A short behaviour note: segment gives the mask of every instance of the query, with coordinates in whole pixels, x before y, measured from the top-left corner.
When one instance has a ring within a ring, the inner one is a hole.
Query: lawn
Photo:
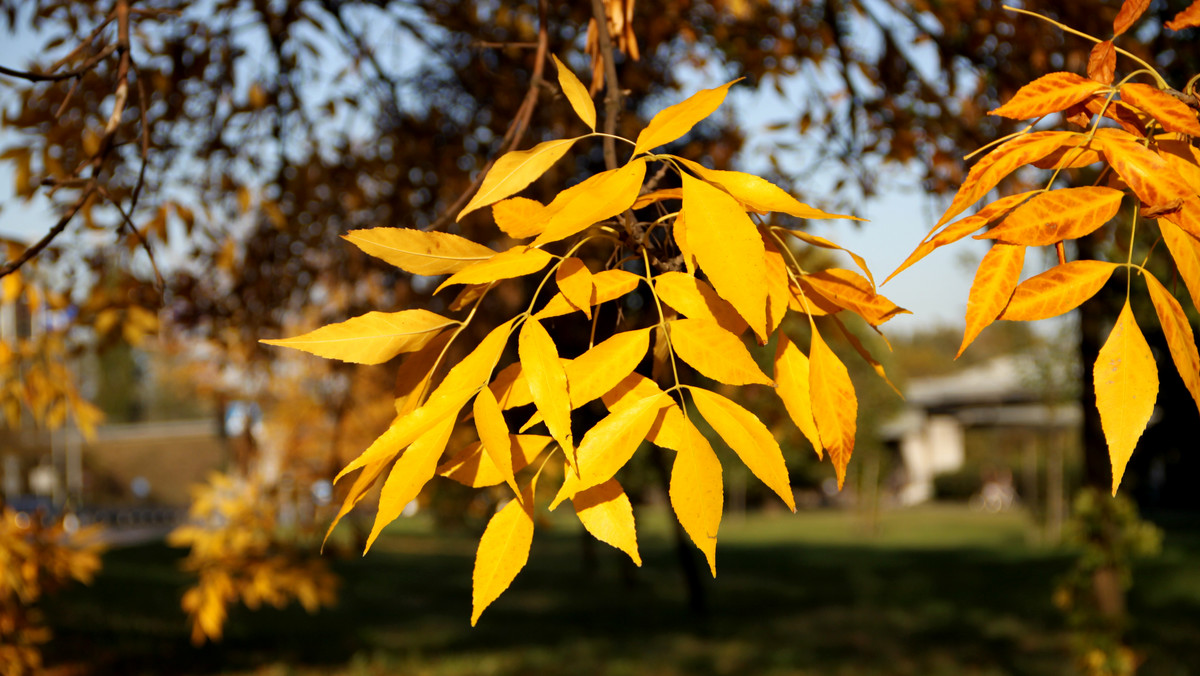
[[[594,567],[584,566],[579,532],[564,523],[544,530],[535,541],[530,562],[511,589],[484,614],[477,628],[468,626],[474,535],[437,533],[421,518],[401,522],[388,531],[368,556],[336,563],[345,580],[339,607],[312,617],[297,609],[233,612],[224,643],[197,649],[190,645],[178,598],[187,578],[177,571],[178,552],[157,544],[111,551],[103,573],[92,586],[67,592],[46,610],[58,636],[47,651],[59,673],[91,674],[524,675],[652,674],[656,675],[791,674],[913,676],[1071,673],[1068,636],[1050,598],[1055,578],[1069,563],[1069,553],[1030,545],[1030,529],[1022,513],[982,514],[951,506],[887,512],[872,524],[852,512],[770,513],[725,520],[718,550],[718,577],[706,585],[707,617],[690,614],[666,521],[649,511],[639,519],[644,567],[634,571],[616,551],[599,544]],[[1134,645],[1146,658],[1141,673],[1153,676],[1200,673],[1200,526],[1193,519],[1169,523],[1164,556],[1140,565],[1130,603]]]

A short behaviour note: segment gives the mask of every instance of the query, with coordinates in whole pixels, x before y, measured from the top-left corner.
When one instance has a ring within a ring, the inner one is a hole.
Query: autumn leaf
[[[535,405],[544,418],[551,435],[569,456],[573,455],[575,450],[572,436],[569,393],[566,374],[559,360],[557,348],[549,334],[538,320],[530,318],[522,326],[518,339],[518,355]]]
[[[597,539],[628,554],[634,563],[640,567],[642,562],[638,551],[634,516],[631,503],[620,484],[613,478],[601,484],[577,493],[572,499],[577,515],[587,531]]]
[[[714,323],[733,335],[740,335],[749,327],[729,302],[721,298],[711,286],[689,274],[674,271],[670,271],[654,277],[654,290],[661,300],[686,317],[704,319]]]
[[[1077,260],[1056,266],[1019,284],[998,319],[1026,321],[1050,318],[1071,311],[1090,298],[1108,281],[1117,265],[1109,262],[1090,260]]]
[[[587,318],[591,320],[591,306],[595,297],[595,286],[592,280],[592,274],[581,260],[575,257],[569,257],[564,259],[556,271],[556,282],[563,297],[576,308],[584,312]]]
[[[718,87],[699,91],[680,103],[669,107],[657,113],[636,139],[633,154],[638,155],[678,139],[689,131],[698,123],[713,113],[722,103],[730,86],[739,80],[734,80]]]
[[[1127,299],[1107,340],[1100,350],[1094,368],[1094,381],[1097,407],[1099,411],[1103,430],[1108,444],[1113,476],[1112,490],[1115,495],[1129,459],[1153,412],[1159,387],[1158,375],[1153,353],[1137,325]]]
[[[1114,37],[1122,34],[1128,30],[1144,13],[1150,4],[1150,0],[1124,0],[1116,18],[1113,23]]]
[[[770,430],[752,413],[733,401],[708,390],[692,387],[688,389],[697,410],[728,446],[735,452],[750,471],[781,498],[794,513],[795,505],[786,465],[780,448]]]
[[[1149,272],[1144,273],[1151,299],[1162,328],[1172,359],[1183,382],[1200,411],[1200,359],[1191,325],[1181,305],[1159,281]]]
[[[812,445],[819,458],[823,458],[823,448],[814,420],[809,381],[810,377],[809,360],[781,330],[778,335],[776,350],[774,358],[774,373],[777,394],[783,402],[790,417],[797,427]]]
[[[731,303],[759,337],[760,342],[765,342],[773,327],[767,324],[767,283],[765,265],[765,248],[759,232],[745,212],[732,197],[703,181],[684,174],[682,178],[684,197],[682,212],[687,224],[687,240],[697,261],[720,296]]]
[[[513,151],[505,154],[495,162],[480,185],[479,190],[458,215],[456,220],[461,221],[464,216],[479,208],[493,204],[522,190],[538,178],[564,155],[578,138],[546,141],[526,151]]]
[[[544,230],[533,242],[533,246],[540,246],[567,238],[580,232],[596,223],[618,215],[631,207],[637,197],[646,173],[646,159],[639,158],[620,168],[596,174],[573,188],[572,199],[562,202],[558,211],[551,217]]]
[[[802,241],[812,246],[846,252],[860,269],[874,288],[875,280],[864,259],[857,254],[825,238],[802,231],[779,228],[771,228],[775,231],[785,233]]]
[[[837,268],[831,268],[802,276],[803,282],[814,288],[824,297],[838,306],[860,315],[866,321],[873,326],[877,326],[900,314],[911,314],[908,310],[901,308],[885,297],[877,293],[869,281],[853,271]]]
[[[1159,229],[1163,239],[1175,263],[1176,268],[1186,287],[1193,301],[1193,306],[1200,310],[1200,242],[1183,231],[1179,227],[1168,221],[1158,220]]]
[[[1173,19],[1165,24],[1167,28],[1173,31],[1181,31],[1190,27],[1200,26],[1200,0],[1196,0],[1186,8],[1178,13]]]
[[[492,516],[480,540],[473,573],[473,607],[471,623],[474,627],[482,612],[508,588],[527,562],[534,532],[533,509],[533,493],[532,485],[524,490],[523,500],[512,500]]]
[[[989,251],[980,263],[969,294],[966,313],[964,336],[955,358],[959,357],[984,328],[991,324],[1004,309],[1018,284],[1025,259],[1025,246],[997,243]]]
[[[635,209],[640,209],[652,204],[668,200],[682,200],[682,188],[668,188],[656,190],[640,195],[634,203],[631,208]]]
[[[1142,202],[1152,208],[1162,207],[1176,199],[1189,197],[1194,192],[1184,179],[1171,170],[1167,161],[1140,143],[1129,133],[1114,129],[1098,130],[1092,144],[1102,151],[1113,170],[1125,181]]]
[[[364,467],[362,472],[358,475],[345,497],[342,505],[330,524],[322,541],[322,551],[334,529],[341,519],[353,509],[366,495],[375,484],[389,464],[389,459],[385,458],[374,462]]]
[[[690,437],[687,431],[688,422],[681,409],[672,399],[669,404],[661,408],[645,437],[647,441],[659,446],[680,452],[687,448]],[[601,398],[606,407],[613,413],[618,412],[654,395],[665,395],[662,389],[650,379],[638,373],[631,373]]]
[[[423,397],[433,380],[439,356],[453,337],[455,332],[446,331],[417,351],[409,354],[397,370],[395,390],[394,388],[396,415],[403,415],[415,409],[424,401]]]
[[[370,548],[384,527],[399,517],[406,506],[417,497],[423,487],[435,474],[437,462],[445,448],[455,425],[454,418],[450,418],[433,427],[416,439],[396,461],[381,491],[375,520],[364,549],[364,555]]]
[[[594,103],[586,88],[573,73],[561,62],[557,56],[551,55],[556,66],[559,84],[574,111],[587,126],[594,131],[596,126],[596,111]]]
[[[1025,85],[1005,104],[993,110],[989,114],[1020,120],[1040,117],[1063,110],[1072,105],[1086,99],[1105,87],[1102,83],[1087,79],[1073,73],[1065,72],[1057,72],[1045,75]]]
[[[485,455],[500,473],[503,479],[513,491],[516,496],[520,495],[515,478],[511,440],[508,426],[496,398],[490,389],[484,386],[476,396],[473,411],[475,424]]]
[[[493,217],[499,229],[514,239],[523,239],[540,234],[545,228],[548,218],[546,214],[546,206],[535,200],[523,197],[512,197],[496,203],[492,206]]]
[[[619,298],[634,290],[643,278],[624,270],[614,269],[592,274],[592,282],[595,288],[592,304],[593,306]],[[542,309],[532,316],[538,320],[543,320],[572,313],[579,310],[560,292],[551,298]]]
[[[1165,131],[1181,133],[1193,136],[1200,136],[1200,122],[1195,111],[1184,102],[1153,86],[1137,83],[1127,83],[1120,87],[1121,100],[1145,112],[1157,120]]]
[[[992,239],[1002,243],[1029,246],[1045,246],[1069,239],[1075,239],[1089,234],[1108,222],[1119,210],[1124,193],[1109,187],[1087,186],[1047,191],[1035,196],[1014,210],[997,225],[975,238],[980,239]]]
[[[448,286],[456,284],[475,284],[491,282],[523,276],[539,271],[552,261],[553,257],[545,251],[524,245],[517,245],[504,252],[496,254],[489,259],[474,264],[462,269],[445,280],[435,290],[435,294]]]
[[[680,157],[672,156],[674,160],[681,163],[702,179],[723,189],[748,208],[760,213],[778,212],[805,219],[835,219],[864,220],[851,216],[828,213],[800,202],[781,188],[761,177],[743,172],[710,169],[696,162]]]
[[[814,418],[821,441],[834,465],[840,491],[844,483],[846,469],[854,448],[858,402],[847,369],[827,345],[814,327],[812,333],[809,360],[810,375],[809,382]]]
[[[352,230],[343,237],[368,254],[381,259],[412,274],[431,275],[451,274],[473,264],[492,258],[497,253],[488,247],[456,235],[433,231],[427,232],[406,228],[381,228]]]
[[[505,476],[484,450],[482,442],[475,442],[467,446],[437,468],[437,474],[467,486],[477,488],[493,486],[505,482]],[[519,434],[509,436],[509,444],[511,452],[511,465],[513,472],[518,472],[530,464],[546,447],[552,440],[550,436],[540,435]]]
[[[669,496],[672,508],[680,524],[708,561],[712,575],[716,576],[716,542],[723,509],[723,485],[721,464],[707,440],[692,423],[681,417],[687,440],[678,451],[672,467],[669,488]]]
[[[1115,75],[1116,59],[1115,46],[1111,40],[1106,40],[1096,44],[1090,52],[1087,67],[1088,77],[1095,82],[1107,86],[1112,84]]]
[[[346,321],[325,326],[308,333],[286,339],[260,340],[264,344],[294,348],[323,357],[359,364],[379,364],[387,361],[399,354],[418,350],[437,337],[442,330],[460,323],[422,309],[414,309],[393,313],[371,312]]]
[[[672,321],[668,323],[672,346],[678,356],[700,373],[714,380],[731,385],[744,385],[753,384],[772,385],[772,380],[762,372],[740,338],[706,319],[692,318]]]

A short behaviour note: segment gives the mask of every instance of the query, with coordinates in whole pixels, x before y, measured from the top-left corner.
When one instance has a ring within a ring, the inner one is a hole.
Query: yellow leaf
[[[2,279],[2,287],[0,287],[0,303],[7,305],[13,303],[20,295],[23,288],[21,272],[18,270],[14,270]]]
[[[687,447],[689,436],[686,431],[688,423],[680,408],[672,401],[661,409],[646,435],[646,440],[659,446],[681,452]],[[637,373],[631,373],[601,398],[611,412],[615,413],[651,396],[665,394],[652,380]]]
[[[682,178],[684,197],[682,213],[687,225],[687,241],[697,261],[720,296],[732,304],[759,337],[760,342],[765,342],[774,327],[768,326],[767,307],[767,280],[764,243],[757,229],[736,201],[724,192],[685,173]]]
[[[1145,272],[1148,289],[1173,361],[1182,380],[1200,411],[1200,358],[1191,326],[1181,305],[1159,281],[1150,272]]]
[[[542,232],[548,219],[545,214],[546,206],[535,200],[522,197],[513,197],[499,202],[492,206],[493,217],[499,229],[515,239],[522,239],[534,236]]]
[[[435,375],[434,368],[438,357],[454,335],[453,331],[445,331],[419,350],[409,355],[402,363],[397,371],[395,390],[395,406],[397,415],[403,415],[415,409],[424,401],[424,397]]]
[[[521,495],[515,480],[510,434],[502,412],[491,390],[484,386],[476,396],[473,411],[476,428],[486,456],[499,471],[502,477],[516,495]]]
[[[596,111],[594,103],[586,88],[573,73],[561,62],[557,56],[551,55],[557,69],[558,79],[561,89],[576,113],[587,126],[594,131],[596,124]]]
[[[868,280],[852,271],[838,268],[832,268],[802,276],[803,281],[824,297],[836,305],[859,315],[872,326],[877,326],[900,314],[909,314],[908,310],[901,308],[882,295],[878,294]]]
[[[482,443],[476,442],[469,445],[436,469],[438,474],[470,487],[479,488],[497,485],[505,481],[503,474],[484,451]],[[552,439],[543,435],[509,435],[512,471],[517,472],[530,464],[542,452]]]
[[[451,274],[470,265],[492,258],[496,252],[487,247],[456,235],[433,231],[427,232],[406,228],[381,227],[351,231],[343,237],[368,254],[383,260],[410,273],[422,275]]]
[[[683,164],[702,179],[723,189],[748,208],[760,213],[776,212],[783,213],[804,219],[837,219],[864,220],[851,216],[828,213],[800,202],[781,188],[761,177],[741,172],[710,169],[696,162],[679,157],[672,158]]]
[[[592,276],[592,282],[595,288],[593,306],[619,298],[634,290],[641,280],[639,276],[624,270],[616,269],[599,272]],[[533,315],[534,319],[543,320],[579,311],[559,292],[549,300],[542,309]]]
[[[680,524],[708,561],[712,575],[717,575],[715,562],[717,535],[723,511],[723,485],[721,464],[707,440],[690,422],[680,416],[688,441],[679,449],[672,467],[669,489],[670,502]]]
[[[631,503],[620,484],[614,478],[603,483],[578,493],[572,499],[577,515],[587,531],[597,539],[628,554],[635,564],[640,567],[642,562],[638,551],[634,516]]]
[[[567,238],[580,232],[594,224],[615,216],[630,208],[636,199],[645,176],[647,160],[639,158],[620,168],[599,173],[573,188],[572,199],[561,201],[558,211],[551,217],[544,230],[533,242],[533,246],[541,246]]]
[[[523,245],[517,245],[504,252],[496,254],[488,260],[479,262],[462,269],[441,283],[434,293],[440,292],[443,288],[455,284],[477,284],[519,277],[539,271],[552,261],[553,257],[545,251]]]
[[[1159,219],[1158,223],[1161,236],[1175,262],[1176,268],[1186,287],[1193,301],[1193,306],[1200,309],[1200,243],[1171,222]]]
[[[734,335],[741,335],[748,327],[745,321],[730,304],[719,296],[706,282],[697,279],[692,275],[674,271],[661,274],[654,278],[654,290],[661,300],[686,317],[704,319],[714,323]]]
[[[589,320],[591,318],[591,306],[596,295],[596,290],[592,278],[592,274],[581,260],[575,257],[569,257],[564,259],[556,271],[556,282],[563,297],[577,309],[582,310]]]
[[[259,341],[266,344],[302,350],[322,357],[363,364],[381,364],[401,353],[419,350],[440,334],[441,330],[460,323],[422,309],[415,309],[392,313],[371,312],[343,322],[332,324],[292,338]]]
[[[814,418],[821,440],[834,465],[840,490],[844,483],[846,468],[854,449],[858,403],[847,369],[824,341],[814,326],[809,358],[810,374],[809,382]]]
[[[819,458],[823,458],[823,449],[814,419],[810,394],[809,375],[809,360],[781,330],[778,335],[778,339],[774,361],[774,370],[777,394],[783,402],[789,415],[797,427],[810,442]]]
[[[699,267],[698,263],[695,256],[695,252],[688,240],[686,223],[682,211],[677,214],[672,226],[672,233],[676,244],[680,250],[684,263],[687,274],[695,275]]]
[[[837,250],[842,251],[849,255],[856,264],[863,272],[872,286],[875,287],[875,281],[864,259],[857,254],[825,238],[801,231],[778,228],[776,230],[790,235],[810,245],[832,250]]]
[[[637,137],[635,144],[634,155],[640,154],[678,139],[692,129],[697,123],[711,115],[722,103],[730,86],[739,80],[735,80],[715,88],[702,90],[680,103],[669,107],[657,113]]]
[[[757,384],[772,385],[772,380],[763,373],[740,338],[706,319],[693,318],[670,321],[668,325],[672,346],[679,357],[705,376],[726,384],[737,385]]]
[[[1054,190],[1041,193],[1014,210],[997,225],[975,238],[980,239],[991,239],[1008,244],[1031,246],[1045,246],[1069,239],[1075,239],[1091,233],[1109,221],[1118,212],[1124,192],[1111,188],[1092,186]]]
[[[1128,83],[1120,86],[1120,96],[1123,101],[1145,112],[1157,120],[1166,132],[1176,132],[1193,136],[1200,136],[1200,123],[1197,119],[1197,113],[1185,103],[1171,95],[1150,85],[1138,83]]]
[[[1081,101],[1106,88],[1104,84],[1067,72],[1058,72],[1045,75],[1022,87],[1007,103],[993,110],[989,114],[1020,120],[1040,117],[1063,110]]]
[[[669,188],[656,190],[639,196],[632,206],[633,209],[640,209],[657,202],[661,202],[667,200],[682,200],[682,192],[681,188]]]
[[[388,461],[384,459],[367,465],[355,480],[345,497],[342,505],[332,521],[322,542],[322,549],[339,521],[354,508],[374,485],[388,465]]]
[[[527,562],[534,532],[533,509],[533,490],[526,487],[522,500],[511,500],[491,518],[480,540],[473,573],[473,608],[471,624],[475,625],[481,614],[512,582]]]
[[[455,425],[455,418],[448,418],[417,438],[395,462],[382,488],[375,520],[364,550],[365,555],[384,527],[399,517],[407,505],[417,497],[423,487],[435,474],[437,462],[445,448]]]
[[[1023,282],[1015,289],[1008,304],[1000,315],[999,319],[1023,321],[1029,321],[1054,317],[1074,309],[1094,295],[1108,280],[1117,266],[1113,263],[1091,260],[1076,260],[1057,266]]]
[[[727,398],[710,391],[692,387],[690,391],[695,405],[699,412],[725,442],[739,457],[751,472],[780,497],[791,510],[795,511],[794,499],[782,451],[770,431],[754,414]]]
[[[1008,304],[1019,281],[1024,262],[1026,247],[997,242],[989,251],[980,263],[969,294],[966,312],[964,336],[955,359],[959,357],[980,333],[998,317]]]
[[[1099,411],[1103,430],[1108,444],[1113,476],[1112,490],[1115,495],[1128,461],[1154,410],[1159,386],[1156,364],[1151,350],[1135,321],[1127,300],[1108,338],[1098,354],[1094,369],[1094,381],[1097,407]]]
[[[461,221],[464,216],[476,209],[493,204],[522,190],[543,174],[566,153],[578,138],[546,141],[526,151],[512,151],[499,158],[490,169],[482,182],[478,191],[458,215],[456,220]]]
[[[600,484],[610,479],[627,463],[649,432],[658,417],[660,409],[673,403],[666,394],[660,392],[613,411],[589,430],[580,444],[576,454],[575,472],[568,471],[563,485],[549,507],[554,510],[563,500],[570,499],[579,492]]]
[[[382,435],[335,477],[335,482],[348,473],[368,464],[393,457],[436,424],[448,418],[455,418],[462,407],[485,384],[500,357],[511,330],[512,319],[493,329],[468,356],[452,368],[423,406],[397,418]]]
[[[544,417],[550,434],[570,457],[574,455],[574,446],[571,427],[571,405],[566,374],[559,358],[557,348],[550,336],[538,320],[530,318],[522,326],[518,340],[518,355],[534,404]]]
[[[765,265],[767,277],[767,323],[772,332],[779,326],[789,307],[799,312],[806,313],[803,303],[797,301],[793,292],[796,288],[789,273],[789,268],[782,253],[772,241],[764,239],[765,255]]]
[[[610,391],[637,367],[649,348],[649,336],[653,326],[644,329],[627,331],[615,334],[568,363],[565,367],[572,409],[578,408]]]

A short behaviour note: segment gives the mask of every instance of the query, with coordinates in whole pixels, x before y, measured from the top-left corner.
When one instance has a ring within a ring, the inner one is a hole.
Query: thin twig
[[[53,74],[22,71],[0,66],[0,74],[18,78],[33,82],[56,82],[80,77],[90,71],[101,61],[113,53],[116,49],[116,45],[108,45],[98,53],[89,59],[77,69],[63,73]]]
[[[43,250],[59,235],[64,231],[69,223],[87,201],[98,190],[95,181],[91,181],[89,186],[68,211],[47,233],[42,239],[22,252],[20,256],[0,267],[0,279],[16,271],[27,262],[36,256]]]
[[[165,288],[165,282],[157,265],[155,257],[147,239],[142,234],[133,222],[131,216],[121,206],[118,200],[113,197],[108,191],[99,185],[96,190],[115,207],[122,218],[121,227],[128,229],[147,255],[156,278],[156,289],[161,294]]]

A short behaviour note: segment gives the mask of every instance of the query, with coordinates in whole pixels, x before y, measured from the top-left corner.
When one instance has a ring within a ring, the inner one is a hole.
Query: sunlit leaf
[[[551,435],[571,457],[575,451],[571,427],[571,408],[566,373],[559,359],[557,348],[549,334],[538,320],[530,318],[522,326],[518,340],[518,352],[523,372],[528,383],[533,402],[544,418]]]
[[[641,559],[638,550],[634,517],[631,503],[620,484],[614,478],[603,483],[578,493],[572,499],[576,513],[587,531],[597,539],[628,554],[637,566],[641,566]]]
[[[795,512],[795,504],[787,469],[781,450],[770,430],[752,413],[733,401],[711,391],[689,387],[693,402],[701,415],[755,476],[780,497],[791,510]]]
[[[519,196],[509,198],[496,203],[492,207],[493,217],[499,229],[514,239],[523,239],[540,234],[545,228],[548,218],[546,214],[546,206],[535,200]]]
[[[519,277],[539,271],[552,261],[553,257],[545,251],[523,245],[517,245],[506,251],[497,254],[487,260],[476,263],[461,270],[443,281],[435,290],[435,294],[448,286],[456,284],[478,284]]]
[[[478,191],[458,215],[456,220],[460,220],[467,214],[474,210],[494,203],[513,195],[526,187],[544,173],[568,151],[577,139],[558,139],[541,143],[529,150],[509,152],[498,159],[490,169],[482,182]]]
[[[779,228],[773,229],[778,232],[782,232],[792,236],[812,246],[833,250],[844,251],[856,263],[873,287],[875,284],[875,280],[864,259],[857,254],[825,238],[802,231]]]
[[[734,335],[741,335],[748,327],[745,321],[729,303],[723,299],[705,282],[685,273],[670,271],[654,277],[654,290],[661,300],[686,317],[705,319],[714,323]]]
[[[707,319],[693,318],[676,320],[668,323],[672,346],[679,357],[702,374],[717,381],[732,385],[762,384],[771,386],[772,382],[761,370],[740,338]]]
[[[1117,265],[1109,262],[1090,260],[1077,260],[1056,266],[1019,284],[1013,293],[1009,302],[998,319],[1028,321],[1051,318],[1071,311],[1090,298],[1108,281]]]
[[[1069,239],[1075,239],[1091,233],[1109,221],[1119,210],[1124,192],[1107,187],[1087,186],[1047,191],[1035,196],[1014,210],[997,225],[981,235],[976,239],[991,239],[1008,244],[1031,246],[1045,246]]]
[[[1124,0],[1120,9],[1113,23],[1114,36],[1121,35],[1131,27],[1144,13],[1150,4],[1150,0]]]
[[[855,442],[858,401],[846,367],[827,345],[814,326],[812,334],[809,358],[810,377],[809,382],[814,419],[821,441],[834,465],[840,491],[844,483],[846,470],[854,448]]]
[[[527,562],[534,531],[533,508],[533,486],[525,488],[522,500],[512,500],[492,516],[480,540],[473,573],[473,608],[471,621],[472,627],[476,624],[482,612],[506,590]]]
[[[1194,192],[1184,179],[1171,170],[1167,161],[1138,142],[1137,138],[1121,130],[1105,129],[1103,134],[1097,133],[1092,143],[1103,152],[1111,167],[1129,186],[1141,201],[1150,208],[1161,207],[1177,199],[1189,197]]]
[[[634,203],[631,208],[635,209],[640,209],[655,203],[670,200],[682,200],[682,188],[666,188],[652,191],[648,193],[640,195]]]
[[[596,124],[596,111],[594,103],[586,88],[575,75],[561,62],[557,56],[551,55],[557,69],[558,81],[563,92],[573,109],[580,118],[590,129],[595,130]]]
[[[1191,325],[1181,305],[1154,276],[1146,272],[1145,277],[1152,302],[1161,325],[1172,359],[1183,382],[1200,411],[1200,359]]]
[[[1111,40],[1106,40],[1096,44],[1090,52],[1087,67],[1087,76],[1096,83],[1103,85],[1111,85],[1115,76],[1116,58],[1115,46]]]
[[[308,333],[290,338],[259,341],[266,344],[297,349],[323,357],[359,364],[381,364],[401,353],[419,350],[439,335],[442,330],[459,323],[423,309],[413,309],[393,313],[371,312],[346,321],[325,326]]]
[[[493,486],[505,482],[505,476],[484,450],[481,442],[475,442],[466,447],[437,468],[437,474],[474,488]],[[511,465],[513,472],[518,472],[532,462],[552,440],[548,435],[509,435],[509,444],[511,452]]]
[[[687,421],[678,405],[672,400],[667,399],[669,403],[661,408],[646,435],[646,440],[656,445],[680,452],[686,448],[690,437],[687,431]],[[617,386],[601,397],[603,402],[613,414],[652,396],[665,394],[661,388],[650,379],[638,373],[630,373]]]
[[[760,213],[776,212],[788,214],[802,219],[838,219],[863,220],[852,216],[828,213],[800,202],[786,191],[767,180],[755,175],[742,172],[710,169],[696,162],[679,157],[672,158],[683,164],[706,182],[719,186],[748,208]]]
[[[956,357],[960,356],[980,332],[994,321],[1005,308],[1019,282],[1025,256],[1025,246],[996,243],[989,251],[980,263],[969,294],[966,312],[964,336]]]
[[[492,258],[497,253],[488,247],[456,235],[434,231],[426,232],[414,229],[382,227],[349,231],[344,238],[365,252],[413,274],[426,275],[450,274],[476,263]]]
[[[810,442],[819,458],[823,457],[823,448],[814,420],[809,381],[809,360],[784,333],[780,331],[774,358],[774,373],[777,394],[783,402],[790,417],[797,427]]]
[[[592,305],[597,305],[622,297],[635,289],[641,280],[639,276],[624,270],[614,269],[592,274],[592,282],[595,288]],[[543,320],[572,313],[579,310],[559,292],[549,300],[542,309],[533,315],[534,319]]]
[[[1154,410],[1159,386],[1157,370],[1153,354],[1135,320],[1127,299],[1107,340],[1100,350],[1094,368],[1094,381],[1097,407],[1109,449],[1113,478],[1112,490],[1115,495],[1128,461]]]
[[[1102,83],[1084,78],[1076,74],[1068,72],[1057,72],[1045,75],[1025,85],[1005,104],[993,110],[989,114],[1020,120],[1040,117],[1063,110],[1074,104],[1084,100],[1105,87]]]
[[[885,297],[876,293],[870,282],[853,271],[837,268],[833,268],[809,274],[803,276],[804,282],[813,287],[823,296],[835,304],[859,315],[873,326],[877,326],[900,314],[909,314],[908,310],[901,308]]]
[[[390,464],[388,459],[382,459],[363,467],[362,471],[356,478],[346,495],[342,505],[330,524],[322,541],[322,550],[339,521],[354,508],[367,494]]]
[[[1156,119],[1166,131],[1187,134],[1193,136],[1200,136],[1200,122],[1197,118],[1197,112],[1182,101],[1167,93],[1153,86],[1139,83],[1128,83],[1121,86],[1120,90],[1121,100],[1147,113]]]
[[[723,508],[723,485],[721,464],[707,440],[692,424],[681,416],[688,441],[679,449],[672,467],[669,489],[669,496],[672,508],[681,526],[707,559],[712,575],[716,576],[716,544]]]
[[[1183,231],[1179,227],[1168,221],[1158,220],[1159,230],[1175,264],[1177,270],[1191,296],[1195,308],[1200,309],[1200,242]]]
[[[592,279],[592,275],[583,261],[575,257],[568,257],[563,260],[556,272],[556,282],[563,297],[577,309],[582,310],[589,319],[591,319],[591,307],[596,296],[596,290]]]
[[[758,336],[761,343],[765,342],[772,329],[767,322],[767,283],[765,265],[765,247],[757,229],[745,212],[732,197],[703,181],[684,174],[682,178],[684,197],[682,212],[687,224],[687,240],[696,259],[719,295],[733,305]]]
[[[573,188],[572,199],[561,202],[561,208],[551,217],[544,230],[532,243],[537,247],[572,236],[601,221],[614,217],[630,208],[636,199],[645,176],[647,160],[639,158],[620,168],[599,173]]]
[[[715,88],[701,90],[682,102],[669,107],[657,113],[640,133],[635,142],[634,156],[679,139],[698,123],[713,113],[722,103],[730,86],[739,80],[735,80]]]
[[[375,520],[364,549],[364,554],[368,551],[384,527],[399,517],[407,505],[416,498],[427,482],[434,476],[437,463],[453,431],[455,422],[453,418],[448,418],[443,422],[434,426],[415,440],[395,462],[382,488]]]
[[[1180,12],[1170,21],[1165,24],[1167,28],[1173,31],[1181,31],[1190,27],[1200,26],[1200,0],[1195,0],[1192,4]]]
[[[395,406],[397,415],[403,415],[417,408],[421,403],[435,376],[435,369],[438,357],[454,335],[454,331],[446,331],[420,349],[406,357],[397,370],[395,390]]]
[[[520,494],[515,478],[509,429],[499,405],[490,388],[484,386],[476,396],[473,409],[474,419],[479,438],[486,456],[500,473],[502,477],[516,495]]]

